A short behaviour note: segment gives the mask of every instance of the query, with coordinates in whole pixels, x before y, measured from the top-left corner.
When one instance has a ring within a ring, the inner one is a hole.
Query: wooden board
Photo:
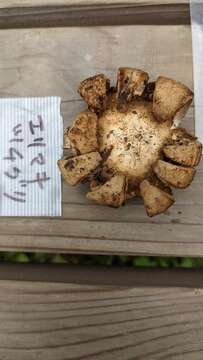
[[[177,4],[188,4],[189,0],[132,0],[128,0],[124,2],[125,1],[119,0],[87,0],[1,0],[0,7],[1,8],[6,8],[25,7],[48,6],[63,6],[61,5],[71,6],[86,5],[84,6],[91,5],[119,5],[117,4],[125,5],[132,4],[137,6],[141,5],[142,6],[150,5]]]
[[[191,34],[189,26],[183,25],[167,25],[163,26],[141,25],[132,26],[68,27],[63,28],[4,30],[0,32],[0,45],[1,49],[0,66],[0,96],[33,96],[58,95],[62,97],[62,113],[64,117],[64,127],[70,125],[76,113],[83,108],[84,104],[79,98],[76,90],[79,82],[83,79],[93,74],[103,72],[115,83],[116,71],[117,67],[124,65],[140,67],[149,71],[153,80],[160,74],[176,78],[193,88],[192,70]],[[0,250],[23,249],[29,251],[105,253],[121,254],[178,255],[203,256],[203,202],[202,187],[203,175],[201,166],[199,172],[190,188],[183,191],[175,191],[176,203],[166,214],[152,219],[147,218],[140,200],[131,200],[126,207],[116,210],[98,206],[85,199],[86,186],[79,186],[74,188],[63,185],[63,218],[32,218],[5,218],[0,223]],[[190,131],[194,131],[194,109],[191,108],[184,122],[185,127]],[[151,10],[144,6],[150,15]]]
[[[6,360],[82,360],[150,360],[154,359],[187,360],[200,360],[203,355],[203,332],[202,323],[203,289],[187,288],[133,287],[76,285],[72,284],[49,282],[25,282],[0,280],[0,319],[1,323],[0,338],[0,358]]]
[[[111,1],[107,0],[62,0],[58,1],[54,0],[42,0],[38,1],[28,0],[20,1],[16,0],[6,1],[2,0],[0,4],[0,29],[15,28],[52,27],[71,26],[85,26],[114,25],[152,24],[156,25],[160,24],[164,25],[169,24],[190,24],[189,1],[185,0],[169,0],[165,1],[157,0],[146,1],[140,0],[138,1],[132,0],[125,2],[114,0]]]

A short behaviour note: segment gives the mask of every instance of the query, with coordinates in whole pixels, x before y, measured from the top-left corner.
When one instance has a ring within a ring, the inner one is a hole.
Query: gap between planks
[[[72,284],[73,288],[76,284],[91,285],[114,286],[129,287],[134,286],[138,287],[149,286],[154,287],[158,286],[165,287],[173,286],[182,287],[197,287],[203,288],[203,269],[187,269],[175,268],[177,269],[135,268],[118,266],[112,267],[88,265],[49,264],[24,264],[2,263],[0,265],[0,283],[7,280],[24,281],[29,281],[31,287],[31,282],[49,282],[50,284],[55,282],[60,283],[67,283]]]

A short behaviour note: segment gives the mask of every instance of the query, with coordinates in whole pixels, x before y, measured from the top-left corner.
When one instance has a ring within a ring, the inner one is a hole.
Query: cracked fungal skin
[[[88,108],[78,114],[72,126],[65,130],[64,137],[64,147],[72,150],[72,157],[58,160],[58,165],[66,182],[72,186],[84,181],[90,181],[90,190],[87,194],[87,198],[100,204],[115,207],[119,207],[131,198],[142,197],[148,216],[153,216],[165,212],[175,201],[171,188],[186,188],[192,181],[196,172],[195,168],[201,160],[202,146],[193,135],[189,134],[184,128],[178,127],[193,99],[193,92],[182,84],[174,80],[161,76],[154,82],[149,82],[149,75],[142,70],[122,67],[118,69],[116,87],[110,87],[110,81],[102,74],[91,77],[81,82],[78,91],[87,104]]]

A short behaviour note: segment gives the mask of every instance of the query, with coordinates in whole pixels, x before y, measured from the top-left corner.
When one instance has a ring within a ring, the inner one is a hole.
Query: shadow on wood
[[[130,287],[134,286],[139,287],[147,286],[156,287],[172,286],[179,287],[203,287],[203,269],[144,269],[140,268],[118,267],[88,266],[50,264],[20,264],[0,263],[0,280],[33,281],[71,283],[89,285],[102,285],[115,286]]]
[[[8,8],[0,9],[0,29],[17,28],[49,27],[80,26],[91,26],[114,25],[130,25],[134,24],[145,25],[166,25],[189,24],[190,22],[189,4],[164,4],[162,5],[150,5],[146,6],[122,5],[75,6],[29,7]]]

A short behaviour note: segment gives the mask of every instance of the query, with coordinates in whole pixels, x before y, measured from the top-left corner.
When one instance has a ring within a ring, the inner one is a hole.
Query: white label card
[[[195,105],[195,134],[203,144],[203,0],[190,0],[191,18],[192,33],[193,55],[193,63],[194,83],[194,87],[195,99],[194,97]]]
[[[41,98],[22,98],[0,99],[1,136],[0,147],[0,216],[61,216],[61,178],[59,170],[57,166],[57,161],[62,155],[63,133],[62,119],[60,113],[60,97],[45,97]]]

